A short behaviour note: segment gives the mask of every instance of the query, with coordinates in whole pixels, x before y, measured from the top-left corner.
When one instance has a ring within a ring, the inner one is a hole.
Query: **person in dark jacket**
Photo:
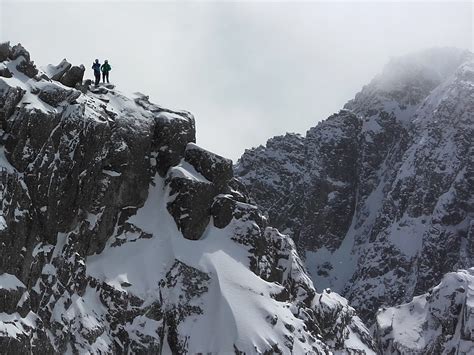
[[[103,82],[105,83],[107,79],[107,83],[109,83],[109,72],[111,71],[111,67],[107,60],[105,60],[104,63],[101,68],[102,72]]]
[[[99,86],[98,85],[100,81],[100,72],[101,64],[100,64],[98,59],[96,59],[92,66],[93,71],[94,69],[95,82],[95,86]]]

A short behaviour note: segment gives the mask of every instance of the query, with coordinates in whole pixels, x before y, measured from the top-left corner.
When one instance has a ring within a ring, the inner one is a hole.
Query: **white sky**
[[[264,143],[269,137],[289,131],[303,133],[319,121],[336,112],[379,72],[391,57],[434,46],[454,46],[473,50],[473,7],[472,2],[251,2],[134,2],[10,1],[0,0],[0,40],[10,40],[13,44],[20,42],[29,50],[37,64],[58,63],[64,57],[74,64],[85,63],[88,76],[93,76],[90,67],[94,58],[108,59],[112,66],[111,79],[121,90],[131,92],[139,91],[149,95],[153,101],[164,106],[189,110],[196,116],[198,144],[219,154],[236,159],[248,148]]]

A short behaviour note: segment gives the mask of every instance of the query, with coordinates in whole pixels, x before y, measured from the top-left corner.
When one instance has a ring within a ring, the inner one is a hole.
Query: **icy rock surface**
[[[127,97],[111,85],[96,88],[77,80],[76,71],[64,79],[71,68],[82,68],[65,62],[38,70],[23,47],[1,44],[0,49],[0,66],[13,75],[0,77],[0,198],[0,348],[7,353],[164,353],[248,353],[373,353],[374,345],[368,331],[345,299],[330,291],[316,292],[303,267],[292,240],[269,226],[257,207],[250,204],[244,186],[234,179],[231,161],[195,146],[195,123],[192,115],[184,111],[172,111],[152,103],[142,94]],[[19,64],[25,62],[32,67],[25,73]]]
[[[473,266],[474,208],[474,62],[472,53],[449,48],[431,50],[392,60],[380,74],[337,113],[310,129],[305,136],[290,134],[270,139],[267,144],[245,152],[235,167],[235,173],[246,187],[254,201],[265,210],[271,224],[293,237],[317,288],[329,287],[345,296],[363,318],[372,323],[378,308],[407,302],[439,283],[444,273]]]
[[[387,354],[474,354],[474,268],[447,273],[438,285],[430,290],[425,294],[415,297],[411,302],[391,308],[381,310],[377,315],[376,332],[380,341],[380,353]]]

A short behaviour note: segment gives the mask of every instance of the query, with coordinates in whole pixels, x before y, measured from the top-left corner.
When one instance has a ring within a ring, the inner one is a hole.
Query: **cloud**
[[[111,78],[124,91],[141,91],[150,95],[153,100],[163,105],[190,110],[196,115],[199,144],[218,153],[235,159],[247,148],[264,143],[271,136],[291,131],[302,133],[338,109],[378,72],[391,57],[433,46],[454,46],[472,49],[472,3],[436,3],[286,2],[87,2],[2,2],[0,6],[0,38],[24,43],[39,65],[58,62],[64,57],[75,63],[90,64],[94,58],[109,59],[113,67]]]

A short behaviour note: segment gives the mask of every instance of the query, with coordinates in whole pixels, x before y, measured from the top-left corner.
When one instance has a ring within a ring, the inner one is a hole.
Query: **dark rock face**
[[[265,146],[246,151],[234,169],[257,203],[267,211],[270,223],[293,236],[317,287],[330,287],[343,294],[364,318],[372,322],[380,305],[393,305],[410,301],[413,296],[423,293],[438,283],[446,272],[470,267],[472,255],[472,186],[474,108],[472,104],[474,69],[472,53],[440,48],[394,61],[338,113],[310,129],[305,137],[291,135],[273,138]]]
[[[7,118],[11,116],[11,115],[22,98],[24,94],[23,90],[19,88],[6,87],[0,88],[0,123],[3,127]]]
[[[269,226],[258,208],[250,204],[244,186],[233,178],[231,161],[195,146],[195,123],[191,113],[165,109],[152,103],[142,94],[128,99],[111,85],[95,91],[67,89],[44,74],[31,79],[15,73],[10,81],[0,79],[1,129],[0,156],[0,326],[10,330],[0,334],[0,345],[4,353],[177,353],[213,353],[234,351],[270,353],[327,353],[331,350],[373,352],[374,345],[367,330],[345,300],[333,293],[318,294],[305,272],[291,240]],[[29,61],[23,48],[14,47],[2,65],[11,69],[21,55]],[[71,68],[57,80],[73,88],[83,80]],[[255,323],[249,322],[246,311],[254,314]]]
[[[307,152],[306,174],[305,179],[312,182],[303,188],[306,203],[303,214],[303,221],[312,221],[312,223],[303,224],[299,240],[302,248],[310,250],[316,250],[324,246],[332,252],[340,247],[342,241],[340,237],[346,234],[351,224],[356,201],[356,183],[358,155],[358,138],[361,128],[361,122],[355,115],[347,111],[342,111],[338,114],[331,116],[323,123],[308,131],[306,137],[307,143],[305,148]]]
[[[288,234],[297,240],[302,226],[302,216],[301,201],[304,191],[303,175],[305,160],[304,138],[297,134],[286,134],[285,136],[271,138],[267,143],[265,148],[261,146],[251,150],[247,150],[240,159],[235,169],[236,176],[239,176],[255,200],[267,214],[273,225],[278,225],[281,231]],[[274,151],[280,154],[265,154]],[[275,202],[285,201],[284,205]]]
[[[191,143],[187,146],[184,157],[185,161],[191,164],[202,175],[211,182],[218,186],[225,186],[233,176],[232,165],[232,161],[230,160],[209,152]]]
[[[9,42],[3,42],[5,43],[0,43],[0,62],[2,62],[8,59],[10,55],[10,46]]]

